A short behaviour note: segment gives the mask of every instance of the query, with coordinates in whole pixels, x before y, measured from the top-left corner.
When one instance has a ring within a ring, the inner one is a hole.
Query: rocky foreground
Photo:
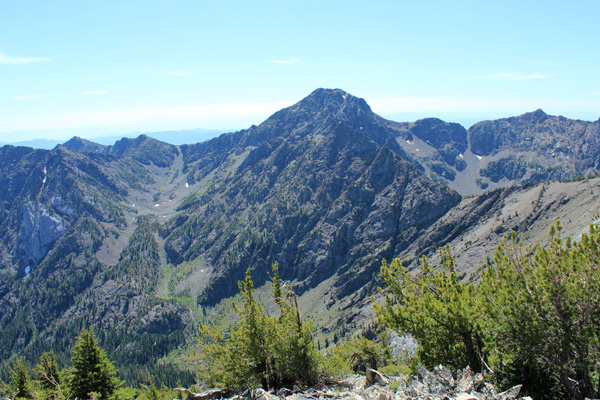
[[[187,394],[189,400],[212,400],[217,399],[240,400],[329,400],[337,399],[360,400],[407,400],[411,399],[428,400],[531,400],[531,397],[519,397],[521,385],[515,386],[506,391],[499,393],[495,387],[489,383],[485,382],[482,374],[474,374],[468,367],[455,373],[441,366],[430,372],[420,367],[417,375],[407,380],[407,376],[388,377],[377,371],[369,369],[365,376],[356,375],[341,381],[336,385],[304,390],[298,389],[281,389],[277,391],[266,391],[262,389],[249,390],[241,394],[233,395],[225,389],[215,389],[201,393],[193,393],[185,389],[177,389]],[[395,391],[391,389],[392,384],[398,380],[400,384]]]

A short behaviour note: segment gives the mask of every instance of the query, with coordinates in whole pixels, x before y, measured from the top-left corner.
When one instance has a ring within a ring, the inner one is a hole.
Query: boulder
[[[368,368],[366,371],[366,376],[365,385],[364,387],[366,388],[375,384],[381,385],[385,385],[389,384],[389,379],[383,374],[378,371],[374,370],[375,369]]]

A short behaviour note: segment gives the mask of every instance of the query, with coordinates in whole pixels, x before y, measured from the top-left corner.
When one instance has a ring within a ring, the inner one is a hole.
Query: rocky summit
[[[485,262],[484,248],[493,247],[509,229],[529,230],[527,240],[535,241],[537,232],[546,231],[545,219],[562,218],[566,232],[578,234],[597,219],[599,180],[583,179],[598,174],[599,122],[575,121],[536,112],[496,121],[485,121],[468,128],[433,118],[407,123],[391,122],[373,113],[366,101],[338,89],[317,89],[303,100],[276,113],[261,124],[200,143],[174,146],[144,135],[103,146],[76,137],[50,151],[10,146],[0,147],[0,318],[0,371],[22,354],[32,362],[52,347],[64,365],[74,340],[83,327],[91,327],[125,379],[131,383],[146,381],[148,374],[170,385],[193,380],[194,372],[184,360],[184,347],[194,342],[198,322],[227,322],[232,318],[231,301],[248,267],[258,288],[267,282],[271,264],[278,261],[281,278],[293,284],[302,312],[314,321],[318,339],[327,340],[351,332],[372,319],[371,297],[376,291],[381,260],[401,256],[412,269],[421,256],[434,254],[438,247],[451,242],[466,262],[460,271],[472,272]],[[573,182],[537,183],[548,179],[577,180]]]
[[[194,393],[186,389],[176,389],[186,394],[188,400],[210,400],[217,399],[240,400],[308,400],[313,399],[326,400],[330,399],[351,400],[410,400],[414,399],[425,400],[531,400],[531,397],[520,397],[521,384],[502,392],[498,391],[494,386],[484,381],[484,377],[481,373],[474,374],[469,367],[454,373],[441,365],[430,372],[420,366],[417,374],[410,378],[404,375],[400,376],[388,377],[374,369],[367,369],[365,375],[355,375],[333,384],[323,385],[305,390],[299,388],[289,389],[281,389],[277,391],[266,391],[262,389],[249,390],[241,394],[234,395],[225,389],[215,389],[201,393]]]

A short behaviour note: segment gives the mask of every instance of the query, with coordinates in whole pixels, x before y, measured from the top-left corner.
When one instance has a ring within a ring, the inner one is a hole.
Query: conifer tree
[[[419,345],[418,352],[419,361],[429,368],[441,363],[454,368],[462,368],[468,365],[475,371],[481,371],[484,358],[484,347],[480,333],[476,305],[478,289],[469,283],[461,283],[455,269],[455,261],[451,254],[450,248],[447,246],[439,251],[442,267],[437,271],[431,266],[426,258],[422,258],[421,274],[417,276],[406,270],[399,259],[394,259],[390,265],[383,261],[381,272],[387,288],[385,305],[374,304],[379,321],[385,326],[399,332],[412,335]]]
[[[254,285],[248,269],[245,280],[239,282],[240,292],[242,299],[241,306],[233,305],[240,317],[239,326],[230,326],[225,332],[218,326],[200,326],[201,337],[199,341],[203,343],[202,358],[202,374],[209,385],[222,385],[234,389],[242,389],[252,387],[276,388],[296,383],[310,384],[316,380],[318,372],[317,352],[314,346],[312,335],[312,325],[302,321],[295,296],[289,285],[281,281],[277,272],[277,262],[273,266],[273,297],[280,310],[280,317],[271,317],[266,314],[261,304],[256,300]]]
[[[557,223],[550,228],[548,245],[525,248],[517,242],[516,235],[505,239],[499,246],[493,263],[484,270],[478,286],[460,282],[448,249],[441,250],[442,269],[436,272],[424,259],[421,276],[414,275],[402,267],[398,259],[389,266],[384,262],[381,271],[388,290],[385,305],[375,305],[379,319],[388,327],[412,334],[419,344],[418,359],[429,367],[439,363],[454,367],[469,365],[474,369],[483,368],[492,372],[499,383],[504,387],[523,383],[523,391],[538,399],[571,398],[577,400],[600,397],[598,378],[600,355],[600,226],[590,226],[589,234],[583,234],[580,242],[561,238],[561,225]]]
[[[72,359],[73,367],[70,385],[72,397],[80,399],[89,399],[91,393],[99,393],[103,399],[108,399],[112,394],[116,388],[119,382],[116,375],[116,370],[103,349],[99,347],[96,339],[91,328],[89,331],[84,328],[81,333],[77,338],[74,346]]]
[[[36,374],[41,386],[46,392],[46,398],[59,399],[64,397],[62,392],[61,383],[61,379],[55,355],[53,351],[41,354],[39,362],[36,368]]]
[[[600,227],[591,226],[588,234],[583,234],[580,242],[575,242],[569,237],[564,240],[560,237],[561,227],[558,222],[550,228],[550,240],[547,247],[538,246],[534,249],[525,249],[518,243],[514,235],[500,245],[496,253],[494,265],[487,269],[482,279],[481,287],[484,298],[481,309],[488,347],[495,350],[496,363],[512,367],[511,375],[517,374],[511,380],[536,385],[536,391],[545,390],[548,397],[556,397],[555,391],[549,392],[552,387],[560,386],[573,399],[598,398],[599,393],[594,384],[600,352]],[[523,377],[523,371],[530,375]]]
[[[31,389],[32,382],[27,368],[24,361],[24,357],[20,357],[22,358],[17,359],[15,363],[9,373],[10,378],[10,382],[9,387],[13,393],[13,398],[18,399],[28,399],[32,398]]]

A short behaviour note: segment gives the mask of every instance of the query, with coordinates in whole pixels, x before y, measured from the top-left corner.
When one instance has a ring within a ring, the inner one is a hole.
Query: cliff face
[[[545,114],[541,109],[518,116],[491,121],[483,121],[471,126],[467,132],[462,126],[431,118],[409,123],[390,123],[398,142],[406,152],[424,167],[429,175],[447,182],[449,186],[464,195],[480,194],[485,190],[546,180],[569,179],[580,176],[596,176],[600,172],[598,158],[600,154],[600,121],[593,122],[574,120]]]
[[[540,109],[520,116],[491,121],[486,121],[473,125],[469,130],[469,138],[473,154],[490,157],[491,161],[480,171],[480,175],[495,182],[504,179],[525,182],[553,179],[567,179],[577,176],[598,175],[600,165],[600,121],[592,122],[574,120],[548,115]]]
[[[23,220],[20,238],[20,249],[23,254],[23,262],[31,268],[31,264],[36,264],[46,256],[56,241],[67,231],[67,222],[59,215],[50,210],[39,203],[28,202],[23,205]]]

